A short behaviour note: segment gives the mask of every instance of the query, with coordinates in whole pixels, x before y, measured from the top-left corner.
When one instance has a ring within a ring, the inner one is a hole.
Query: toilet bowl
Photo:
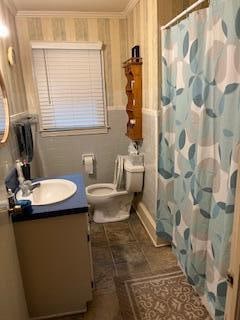
[[[110,183],[108,184],[97,184],[87,187],[87,197],[90,204],[94,206],[94,214],[93,218],[95,223],[101,223],[121,221],[127,219],[129,216],[129,210],[130,210],[133,197],[133,194],[130,194],[126,191],[117,191],[115,185]]]
[[[91,185],[86,188],[86,193],[89,204],[94,207],[94,213],[93,218],[94,222],[99,223],[103,223],[121,221],[129,218],[131,206],[134,194],[134,192],[141,192],[143,183],[143,178],[144,166],[135,166],[129,161],[128,157],[124,156],[118,156],[115,163],[114,178],[114,183],[109,183],[97,184]]]

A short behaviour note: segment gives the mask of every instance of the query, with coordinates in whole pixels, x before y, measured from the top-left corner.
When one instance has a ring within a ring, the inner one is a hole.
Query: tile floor
[[[171,247],[165,247],[155,248],[152,243],[148,235],[135,212],[132,210],[130,219],[126,221],[108,224],[99,224],[91,223],[91,235],[93,262],[95,281],[94,300],[88,304],[88,312],[83,315],[63,317],[61,320],[123,320],[120,314],[114,281],[114,276],[123,276],[134,275],[152,272],[154,273],[176,265],[177,263],[175,258],[171,251]]]

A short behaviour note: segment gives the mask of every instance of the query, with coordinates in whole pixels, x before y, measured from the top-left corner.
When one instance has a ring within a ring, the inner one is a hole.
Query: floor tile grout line
[[[106,246],[110,252],[111,257],[111,261],[113,265],[114,270],[114,276],[120,276],[117,266],[119,264],[115,261],[112,247],[115,246],[131,246],[135,245],[138,249],[142,255],[148,267],[150,273],[153,273],[154,271],[150,262],[143,249],[145,242],[138,239],[136,232],[134,231],[133,224],[136,223],[140,222],[141,225],[141,221],[130,221],[130,219],[126,222],[126,226],[129,230],[130,231],[134,241],[129,241],[125,243],[118,243],[112,242],[108,235],[108,231],[107,227],[104,223],[103,225],[103,229],[106,241]]]
[[[106,236],[107,240],[109,244],[110,248],[115,245],[121,245],[132,244],[136,242],[138,242],[138,241],[134,233],[133,232],[132,228],[130,226],[128,221],[127,225],[129,228],[133,236],[133,240],[135,241],[130,241],[126,243],[122,243],[118,242],[115,243],[110,241],[107,235],[107,229],[106,231],[105,227],[104,225],[104,229]],[[121,228],[115,230],[118,230],[116,231],[122,230]]]
[[[142,243],[144,242],[142,242],[138,239],[134,230],[132,226],[130,220],[129,222],[129,226],[137,242]],[[150,242],[152,245],[151,240],[147,232],[146,232],[144,227],[141,221],[137,215],[137,219],[140,223],[143,228],[143,229],[146,233],[147,236],[150,241]]]
[[[109,247],[111,254],[113,262],[113,263],[115,270],[116,276],[120,276],[120,275],[117,268],[117,264],[114,259],[112,249],[111,242],[108,237],[106,227],[105,229],[105,225],[103,225],[104,230],[107,241],[109,245]],[[127,224],[132,234],[135,241],[133,242],[130,242],[123,244],[116,244],[112,243],[112,245],[121,245],[125,246],[126,245],[130,245],[135,244],[134,242],[136,242],[138,245],[139,248],[139,242],[133,229],[129,221],[128,220]],[[148,265],[150,271],[152,272],[147,259],[146,258],[144,254],[143,255]]]
[[[108,237],[107,234],[105,227],[105,224],[103,224],[103,229],[107,244],[108,245],[104,248],[107,248],[110,252],[112,263],[114,274],[115,277],[117,274],[117,272],[113,257],[112,252],[110,246],[110,242]],[[114,285],[114,292],[116,292],[115,282]],[[114,283],[114,280],[112,276],[111,278]]]
[[[136,241],[139,242],[138,238],[137,238],[135,233],[131,225],[130,220],[128,223],[129,228],[131,231]]]
[[[137,238],[135,233],[129,221],[129,225],[130,229],[132,232],[139,246],[140,250],[144,257],[146,261],[151,272],[152,272],[151,266],[146,256],[145,255],[141,245],[141,243],[138,238]]]
[[[115,271],[115,275],[118,276],[117,268],[116,267],[115,262],[112,251],[109,238],[108,238],[105,226],[105,224],[103,224],[103,227],[106,239],[107,239],[108,246],[111,256],[113,264],[114,269]]]
[[[140,249],[144,257],[145,258],[151,272],[152,274],[153,271],[151,265],[151,264],[145,254],[144,251],[140,245]]]
[[[153,270],[150,262],[149,261],[142,248],[141,249],[142,253],[146,260],[148,265],[151,272],[152,274],[153,272]]]
[[[144,250],[142,248],[141,243],[138,238],[137,238],[135,233],[129,221],[129,226],[139,245],[141,253],[142,253],[148,265],[149,269],[151,272],[152,274],[153,272],[153,271],[150,263],[144,252]],[[141,224],[141,221],[140,222]]]

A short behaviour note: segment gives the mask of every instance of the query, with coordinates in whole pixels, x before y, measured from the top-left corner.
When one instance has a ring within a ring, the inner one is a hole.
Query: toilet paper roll
[[[84,160],[85,172],[90,175],[93,174],[93,157],[89,156],[85,157]]]

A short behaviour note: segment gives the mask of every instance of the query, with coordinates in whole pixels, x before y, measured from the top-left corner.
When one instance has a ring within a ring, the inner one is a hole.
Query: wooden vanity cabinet
[[[62,215],[60,216],[14,223],[14,229],[23,281],[29,313],[31,318],[41,318],[50,317],[58,315],[71,314],[86,311],[88,301],[92,300],[92,286],[93,282],[92,265],[89,232],[88,213]]]
[[[131,139],[135,141],[142,141],[142,58],[132,58],[124,62],[123,66],[125,70],[125,74],[127,79],[126,92],[128,100],[127,103],[126,111],[128,115],[127,131],[126,135]]]

